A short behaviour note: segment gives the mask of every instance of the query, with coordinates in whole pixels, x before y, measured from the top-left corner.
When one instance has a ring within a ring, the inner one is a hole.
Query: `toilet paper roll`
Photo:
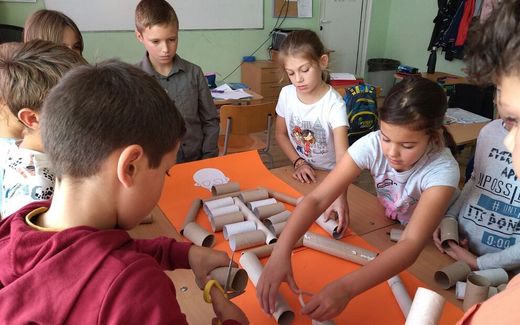
[[[222,230],[224,225],[235,223],[239,222],[244,221],[244,215],[239,210],[238,212],[228,213],[230,214],[221,215],[216,218],[210,218],[210,222],[213,232],[217,232]]]
[[[465,294],[463,304],[463,310],[466,311],[471,307],[476,304],[485,301],[489,295],[489,291],[490,281],[486,278],[482,276],[473,273],[467,277]]]
[[[251,220],[247,220],[249,221],[244,221],[236,223],[228,224],[223,227],[223,235],[226,240],[228,240],[229,236],[241,233],[249,232],[257,230],[256,229],[256,223]]]
[[[441,316],[445,299],[442,296],[435,292],[425,288],[419,287],[416,292],[406,320],[405,325],[411,325],[438,324]]]
[[[212,186],[211,191],[213,196],[217,195],[228,194],[232,192],[235,192],[240,190],[240,185],[236,182],[229,182],[225,184],[216,185]]]
[[[188,239],[196,245],[206,247],[213,247],[215,243],[215,239],[214,235],[208,232],[208,231],[201,227],[196,223],[193,222],[186,225],[183,232],[183,236]]]
[[[236,234],[229,237],[229,244],[232,251],[240,250],[264,244],[266,240],[265,233],[259,230],[254,231]]]
[[[269,198],[269,194],[267,190],[259,188],[260,189],[243,191],[242,192],[239,196],[240,199],[245,203],[261,200],[267,199]]]
[[[440,226],[440,235],[441,243],[444,247],[448,247],[448,241],[452,240],[458,244],[459,242],[458,225],[458,221],[454,218],[450,217],[446,217],[441,221]]]
[[[258,218],[258,219],[262,220],[282,212],[285,211],[285,207],[283,203],[279,202],[276,203],[267,205],[258,206],[254,208],[253,212]]]
[[[440,270],[435,272],[434,276],[436,283],[444,289],[448,289],[456,284],[457,281],[464,281],[468,275],[471,271],[469,265],[461,261],[456,262],[451,264],[445,267]]]

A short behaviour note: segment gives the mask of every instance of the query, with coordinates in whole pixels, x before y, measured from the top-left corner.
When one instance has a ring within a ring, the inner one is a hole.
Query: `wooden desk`
[[[460,124],[458,123],[446,125],[446,127],[453,137],[457,145],[470,144],[474,144],[479,134],[481,129],[489,122],[482,122],[484,123],[464,124]]]
[[[244,90],[251,95],[251,98],[237,99],[214,99],[213,101],[215,105],[215,106],[219,107],[223,105],[229,104],[238,105],[247,105],[247,104],[259,102],[265,98],[261,95],[253,91],[254,90],[246,89],[248,90]]]
[[[425,72],[421,72],[421,76],[424,78],[431,80],[431,81],[438,82],[439,78],[445,78],[444,81],[444,85],[450,85],[464,83],[468,84],[469,82],[465,77],[452,74],[443,72],[436,72],[432,74],[427,73]],[[394,78],[399,81],[403,79],[404,77],[403,75],[399,74],[395,73],[397,74],[394,74]]]

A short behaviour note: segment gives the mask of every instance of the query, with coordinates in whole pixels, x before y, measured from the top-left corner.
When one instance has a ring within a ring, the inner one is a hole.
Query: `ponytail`
[[[449,148],[453,156],[457,155],[459,152],[458,146],[457,145],[452,135],[444,125],[442,127],[442,134],[444,142],[444,145]]]

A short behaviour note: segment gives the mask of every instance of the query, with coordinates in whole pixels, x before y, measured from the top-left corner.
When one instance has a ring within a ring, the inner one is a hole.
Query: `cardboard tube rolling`
[[[396,242],[398,242],[402,236],[403,230],[399,228],[392,228],[390,231],[390,240]]]
[[[433,291],[420,287],[417,290],[411,306],[410,310],[406,319],[405,325],[418,325],[431,324],[433,325],[438,324],[442,313],[445,298]]]
[[[221,215],[216,218],[210,218],[210,222],[213,232],[217,232],[222,230],[224,225],[240,222],[244,221],[244,215],[239,210],[238,212],[228,213],[230,214]]]
[[[498,286],[502,284],[506,283],[509,281],[509,277],[507,272],[503,269],[501,268],[497,268],[495,269],[491,269],[479,270],[472,272],[475,274],[480,275],[486,278],[490,281],[490,285],[493,286]]]
[[[458,226],[458,222],[455,218],[451,217],[446,217],[441,221],[440,226],[440,234],[441,244],[445,247],[447,247],[450,240],[455,241],[458,245],[459,241]]]
[[[223,235],[226,240],[228,240],[229,236],[236,234],[254,231],[256,230],[256,225],[255,221],[251,220],[247,220],[249,221],[244,221],[225,225],[223,229]]]
[[[436,271],[434,277],[436,282],[444,289],[448,289],[455,285],[457,281],[461,281],[465,280],[468,275],[471,271],[471,268],[465,263],[461,261],[456,262],[451,264],[445,267],[438,271]]]
[[[240,191],[240,185],[236,182],[229,182],[225,184],[216,185],[212,186],[211,191],[213,196],[231,193],[234,192]]]
[[[282,212],[285,211],[285,207],[283,203],[279,202],[277,202],[277,203],[255,207],[253,211],[253,212],[257,217],[258,219],[262,220]]]
[[[215,243],[215,239],[214,235],[208,232],[208,231],[201,227],[196,223],[193,222],[186,225],[183,232],[183,236],[185,237],[198,246],[209,247],[213,247]]]
[[[240,209],[240,210],[244,215],[246,220],[253,220],[255,221],[257,225],[257,229],[263,232],[264,231],[266,244],[270,244],[275,243],[277,239],[275,235],[253,214],[239,198],[235,198],[235,203]]]
[[[335,239],[340,239],[344,236],[340,233],[338,231],[339,226],[337,221],[333,219],[328,219],[326,222],[324,214],[321,214],[315,221],[316,225],[317,224],[323,229],[331,236]]]
[[[260,261],[256,255],[250,252],[245,252],[240,258],[240,263],[247,273],[252,283],[256,287],[259,278],[263,270],[263,266]],[[292,323],[294,319],[294,313],[284,298],[279,294],[276,296],[275,311],[272,315],[280,325],[287,325]]]
[[[292,197],[284,193],[275,191],[270,189],[267,189],[268,192],[270,197],[275,198],[276,200],[284,202],[294,206],[298,205],[297,204],[297,198]]]
[[[399,276],[397,275],[387,280],[388,285],[389,285],[396,300],[405,318],[407,318],[409,312],[411,307],[412,301],[406,289]]]
[[[230,236],[229,239],[230,250],[235,251],[240,250],[260,245],[266,242],[266,237],[264,232],[260,230],[254,231],[236,234]]]
[[[180,233],[182,236],[185,227],[188,223],[195,222],[198,211],[200,208],[202,204],[202,200],[198,198],[194,200],[193,200],[189,210],[185,218],[183,225],[181,226]]]
[[[242,191],[239,197],[244,203],[248,203],[254,201],[262,200],[267,199],[269,198],[269,194],[266,189],[258,188],[260,189],[252,190]]]
[[[244,290],[247,284],[248,279],[247,272],[243,269],[235,267],[231,267],[229,289],[236,291],[240,291]],[[211,278],[215,279],[224,288],[227,280],[228,267],[219,267],[210,272]]]
[[[291,215],[291,211],[286,210],[267,218],[261,221],[267,226],[270,225],[287,221]]]
[[[488,298],[489,292],[490,281],[486,278],[482,276],[475,274],[470,274],[467,279],[465,292],[463,304],[463,310],[466,311],[471,307],[476,304],[484,301]]]
[[[376,253],[357,246],[352,245],[347,243],[322,236],[308,231],[303,237],[303,245],[310,248],[335,256],[361,265],[365,265],[376,257]]]

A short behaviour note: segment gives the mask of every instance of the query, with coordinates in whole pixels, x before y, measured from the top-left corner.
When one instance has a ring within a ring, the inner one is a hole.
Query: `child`
[[[184,122],[168,96],[156,82],[139,69],[117,61],[109,61],[94,67],[84,66],[73,70],[51,91],[42,109],[42,138],[56,172],[57,186],[52,202],[34,202],[0,223],[0,318],[2,323],[97,324],[185,324],[186,320],[177,303],[173,283],[164,273],[163,269],[192,268],[198,279],[205,280],[210,271],[229,262],[226,254],[165,238],[149,240],[132,240],[125,230],[135,227],[156,205],[160,196],[165,176],[174,164],[180,139],[185,131]],[[218,302],[216,313],[225,324],[247,324],[246,316],[233,304],[212,293]],[[155,250],[155,260],[146,253]]]
[[[77,26],[72,19],[60,12],[52,10],[47,10],[43,9],[36,12],[27,19],[24,28],[24,42],[37,39],[40,39],[49,41],[66,46],[81,55],[84,47],[83,38]]]
[[[379,109],[380,130],[369,134],[358,140],[351,146],[341,161],[314,191],[307,195],[294,211],[289,223],[280,237],[258,283],[257,295],[265,311],[273,310],[276,293],[281,282],[286,280],[295,292],[299,291],[292,276],[290,260],[292,248],[319,215],[364,169],[369,169],[374,178],[378,199],[384,207],[387,217],[398,220],[407,226],[400,241],[362,268],[328,284],[305,305],[301,312],[316,320],[326,320],[338,315],[352,298],[409,267],[415,260],[434,231],[445,212],[459,182],[459,167],[445,143],[454,141],[442,125],[447,106],[445,92],[435,83],[423,78],[406,78],[401,82],[395,85],[385,99],[384,106]]]
[[[512,167],[511,154],[502,143],[513,125],[511,120],[506,118],[493,121],[482,129],[477,140],[475,154],[474,167],[471,177],[466,183],[461,194],[455,203],[451,206],[446,215],[458,219],[459,231],[464,238],[460,242],[460,246],[449,240],[449,249],[444,249],[441,245],[439,227],[434,234],[434,241],[439,250],[446,253],[454,259],[464,261],[474,270],[496,268],[503,268],[516,273],[520,272],[520,234],[518,226],[518,221],[520,198],[517,193],[520,189],[520,182]],[[505,116],[502,107],[498,105],[499,116]]]
[[[166,0],[141,0],[137,6],[135,14],[136,34],[137,38],[143,45],[147,51],[144,58],[136,65],[154,77],[167,92],[179,109],[187,125],[187,134],[182,140],[178,155],[177,162],[185,162],[218,156],[219,117],[211,96],[207,82],[200,67],[181,58],[176,54],[177,50],[179,22],[175,11]]]
[[[520,2],[511,0],[502,0],[489,17],[482,25],[475,25],[470,34],[465,50],[468,70],[468,74],[474,81],[484,84],[494,83],[497,87],[497,105],[501,116],[512,127],[504,142],[505,146],[512,155],[512,165],[516,175],[520,175],[520,132],[518,132],[518,122],[520,118]],[[520,314],[514,311],[520,299],[520,276],[516,275],[510,282],[504,291],[481,304],[476,305],[467,311],[458,324],[520,324]],[[518,203],[514,203],[515,208],[518,209]],[[515,218],[518,223],[518,212]],[[518,198],[518,188],[515,196]]]
[[[73,67],[87,63],[80,55],[63,46],[47,41],[35,40],[23,44],[10,58],[0,59],[0,92],[6,105],[10,110],[12,115],[16,116],[25,127],[23,141],[11,146],[5,156],[4,174],[0,202],[0,213],[4,218],[32,201],[49,199],[52,195],[54,187],[54,172],[46,156],[43,152],[39,128],[39,112],[44,99],[51,88],[55,85],[65,72]]]
[[[278,116],[276,122],[276,140],[288,158],[292,161],[295,170],[292,177],[303,183],[316,182],[314,168],[330,170],[341,160],[347,149],[347,130],[348,124],[345,103],[339,94],[329,85],[325,82],[327,72],[328,58],[323,45],[316,33],[309,30],[292,31],[280,46],[280,64],[286,72],[292,84],[285,87],[281,90],[276,110]],[[346,198],[343,192],[326,213],[328,217],[333,209],[337,211],[340,223],[340,229],[346,230],[348,223],[345,219]]]

